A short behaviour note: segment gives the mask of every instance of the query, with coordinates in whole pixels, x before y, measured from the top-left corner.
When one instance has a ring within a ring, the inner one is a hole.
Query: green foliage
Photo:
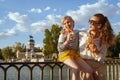
[[[34,52],[41,52],[43,51],[39,48],[41,47],[34,47]]]
[[[6,60],[11,59],[15,57],[15,53],[13,51],[11,47],[6,47],[2,49],[2,55],[5,61],[8,61]]]
[[[51,28],[51,30],[46,29],[45,32],[45,37],[43,41],[44,45],[43,46],[43,53],[46,55],[44,56],[51,55],[53,53],[57,53],[58,52],[57,49],[57,45],[58,39],[60,32],[61,28],[57,25],[52,25]]]
[[[53,39],[51,35],[51,33],[47,28],[45,31],[45,36],[46,36],[43,41],[44,45],[43,52],[46,56],[47,55],[50,53],[52,53],[53,49],[54,46],[52,40],[53,42]]]
[[[60,33],[60,32],[62,28],[60,27],[57,26],[59,25],[52,25],[51,31],[53,40],[54,46],[54,52],[57,53],[58,53],[57,46],[58,40]]]
[[[120,53],[120,31],[119,33],[116,37],[116,44],[117,52]]]
[[[2,52],[0,48],[0,59],[3,59]]]
[[[116,37],[115,41],[115,45],[112,45],[112,46],[108,48],[109,53],[106,54],[109,55],[110,52],[111,56],[108,56],[113,58],[116,57],[118,57],[120,53],[120,31],[119,33]]]
[[[15,42],[17,43],[13,46],[13,50],[15,54],[18,50],[20,51],[23,52],[27,51],[26,50],[26,46],[23,44],[19,42]]]

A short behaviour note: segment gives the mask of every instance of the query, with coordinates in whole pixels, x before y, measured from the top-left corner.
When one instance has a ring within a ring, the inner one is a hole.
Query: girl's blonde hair
[[[65,20],[72,21],[74,24],[74,21],[71,16],[64,16],[61,21],[62,25],[63,25]],[[61,29],[61,33],[64,34],[65,32],[64,28],[62,31]],[[73,26],[74,28],[74,25]]]
[[[61,23],[64,24],[62,23],[66,20],[73,21],[74,23],[74,21],[71,16],[64,16],[62,19]]]
[[[96,31],[97,34],[99,31],[100,35],[100,44],[99,45],[103,44],[106,45],[107,48],[114,44],[115,35],[114,34],[113,30],[107,17],[100,13],[96,13],[98,14],[92,15],[99,18],[99,21],[101,25],[101,29],[100,27],[97,33]],[[96,45],[94,43],[94,36],[90,34],[92,32],[89,32],[88,39],[86,46],[86,48],[92,52],[97,54],[98,53],[100,52],[98,51]],[[90,47],[91,43],[93,45],[93,49],[91,51]]]

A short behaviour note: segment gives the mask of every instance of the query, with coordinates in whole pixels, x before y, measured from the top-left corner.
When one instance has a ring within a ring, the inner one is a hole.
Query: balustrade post
[[[62,68],[60,68],[59,71],[59,80],[62,80]]]
[[[53,68],[50,68],[50,80],[53,80]]]
[[[67,76],[68,80],[70,80],[70,69],[71,68],[67,67]]]
[[[43,67],[40,71],[40,80],[43,80]]]

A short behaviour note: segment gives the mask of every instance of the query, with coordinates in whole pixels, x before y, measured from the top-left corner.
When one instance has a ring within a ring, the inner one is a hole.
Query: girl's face
[[[64,29],[68,32],[69,32],[73,31],[74,23],[72,20],[64,20],[62,24]]]
[[[89,20],[89,30],[99,30],[101,28],[102,24],[100,22],[98,17],[94,16],[90,18],[92,19]]]

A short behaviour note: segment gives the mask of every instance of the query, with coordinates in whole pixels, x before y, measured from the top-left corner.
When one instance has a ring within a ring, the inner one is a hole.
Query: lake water
[[[28,68],[27,67],[23,67],[20,72],[20,80],[30,80],[30,72]],[[12,67],[8,69],[7,74],[7,80],[17,80],[17,70],[14,68]],[[41,69],[40,71],[39,67],[36,67],[34,68],[32,74],[33,72],[33,79],[31,80],[40,80],[40,73]],[[49,67],[45,67],[43,71],[43,80],[50,80],[50,68]],[[54,67],[53,74],[54,74],[53,79],[55,80],[59,80],[59,68],[58,67]],[[63,73],[62,77],[63,75],[63,80],[67,80],[67,68],[65,67],[62,68],[62,75]],[[4,80],[4,76],[3,71],[0,67],[0,80]]]

